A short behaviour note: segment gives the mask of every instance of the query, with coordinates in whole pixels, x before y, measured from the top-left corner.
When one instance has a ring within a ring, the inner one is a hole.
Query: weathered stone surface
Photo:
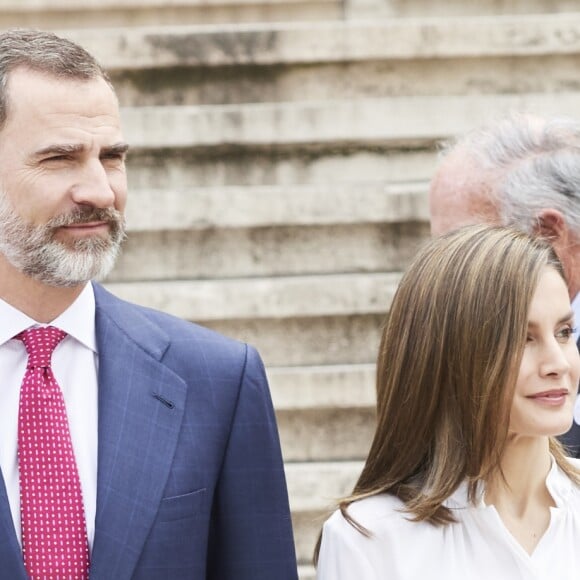
[[[215,187],[172,190],[140,190],[132,192],[127,210],[128,227],[130,231],[204,230],[216,228],[272,228],[280,226],[328,226],[346,224],[366,224],[428,221],[427,182],[397,183],[362,181],[361,182],[294,186]]]
[[[283,66],[246,65],[242,67],[178,68],[112,71],[118,95],[124,106],[190,105],[312,101],[335,99],[347,100],[351,99],[440,95],[528,93],[579,91],[580,83],[577,73],[580,63],[580,53],[556,54],[549,52],[543,55],[478,57],[460,56],[431,59],[413,59],[302,63]]]
[[[129,181],[131,190],[148,189],[178,189],[202,186],[314,184],[328,183],[332,186],[350,181],[373,180],[383,180],[388,182],[429,180],[436,166],[436,154],[434,149],[411,149],[388,146],[359,144],[355,147],[330,146],[317,150],[310,147],[278,148],[196,148],[173,150],[153,150],[131,151],[129,159]]]
[[[283,452],[286,461],[322,461],[366,458],[375,428],[375,378],[374,365],[349,365],[318,367],[268,368],[273,401],[276,408]]]
[[[576,93],[557,94],[427,97],[363,100],[365,101],[207,107],[125,109],[127,139],[135,146],[130,158],[130,184],[135,189],[169,189],[216,185],[338,183],[366,180],[385,180],[389,182],[429,179],[436,165],[434,142],[462,133],[474,125],[514,110],[526,110],[540,114],[576,115],[578,99]]]
[[[398,271],[407,266],[418,245],[429,236],[428,222],[397,224],[367,224],[328,226],[295,226],[242,229],[211,228],[204,230],[149,232],[135,232],[130,234],[115,268],[108,278],[109,282],[126,282],[251,277],[368,272]]]
[[[254,185],[362,181],[360,180],[415,181],[429,178],[437,164],[433,146],[436,141],[464,132],[474,125],[514,110],[526,110],[540,114],[576,115],[578,99],[576,93],[557,94],[427,97],[363,100],[365,101],[207,107],[125,109],[126,135],[135,148],[130,158],[130,181],[133,189],[167,189],[222,185]]]
[[[375,426],[375,368],[373,364],[359,365],[346,364],[333,366],[269,368],[268,372],[273,401],[276,408],[283,453],[286,461],[295,462],[365,459],[370,446]],[[317,496],[295,493],[295,501],[309,501]],[[313,485],[305,479],[304,486]],[[306,466],[303,471],[309,474]]]
[[[4,27],[25,26],[48,29],[110,27],[160,26],[175,25],[186,23],[204,24],[209,23],[240,22],[283,21],[335,18],[340,15],[341,7],[338,0],[153,0],[68,0],[61,2],[47,0],[3,0],[0,6],[0,25]]]
[[[375,364],[346,364],[309,367],[271,367],[267,369],[272,397],[275,406],[280,412],[299,411],[305,409],[341,409],[372,408],[375,404]]]
[[[297,553],[299,562],[305,565],[311,563],[315,544],[322,525],[325,520],[335,508],[337,501],[351,492],[362,468],[362,462],[333,462],[302,464],[288,463],[286,469]]]
[[[349,22],[295,23],[276,23],[260,25],[224,25],[217,27],[179,27],[95,30],[71,30],[64,32],[95,54],[107,69],[157,68],[183,66],[214,66],[254,64],[269,65],[366,60],[532,55],[577,53],[580,48],[579,14],[573,13],[449,19],[379,19]]]
[[[287,463],[285,467],[291,509],[296,513],[303,512],[323,512],[335,509],[336,501],[350,493],[363,467],[363,461],[330,461],[315,463]]]
[[[312,562],[314,549],[324,522],[328,518],[332,512],[331,508],[310,512],[292,512],[292,519],[294,530],[295,544],[298,562],[304,565]]]
[[[359,407],[351,409],[302,409],[298,411],[276,411],[284,461],[304,461],[353,460],[365,458],[371,443],[375,427],[375,412],[373,407],[363,408]]]
[[[205,325],[225,334],[257,346],[267,366],[331,365],[344,364],[375,363],[379,345],[381,328],[385,318],[385,314],[369,314],[334,317],[297,317],[286,319],[257,319],[214,321],[204,322]]]
[[[333,274],[318,276],[303,276],[243,279],[117,283],[108,284],[110,290],[123,299],[164,311],[189,320],[211,320],[306,317],[311,316],[343,316],[353,314],[386,313],[400,277],[399,273],[367,273],[363,274]]]
[[[126,137],[135,148],[148,149],[207,147],[288,147],[304,145],[350,146],[380,144],[392,147],[428,147],[438,140],[461,133],[491,117],[514,110],[529,110],[542,114],[574,115],[578,109],[578,95],[574,93],[557,94],[423,97],[317,102],[235,105],[192,107],[155,107],[127,108],[122,111]]]
[[[126,27],[150,25],[155,26],[190,23],[196,24],[335,19],[345,17],[351,19],[372,18],[421,17],[501,15],[572,12],[578,9],[576,0],[489,0],[482,2],[472,3],[461,0],[447,0],[443,2],[433,2],[429,0],[346,0],[342,3],[337,0],[124,0],[67,0],[63,2],[55,2],[48,0],[3,0],[0,10],[0,23],[3,27],[16,26],[32,26],[44,28],[72,28],[121,26]]]
[[[439,17],[460,16],[503,15],[568,12],[572,12],[578,9],[577,0],[486,0],[475,2],[467,2],[463,0],[448,0],[442,1],[420,0],[345,0],[345,11],[348,18],[406,17]]]

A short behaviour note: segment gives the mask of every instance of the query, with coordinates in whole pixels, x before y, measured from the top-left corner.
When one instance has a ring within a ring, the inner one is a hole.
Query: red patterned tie
[[[15,337],[22,340],[28,353],[28,362],[21,389],[18,428],[18,455],[21,508],[22,544],[25,567],[32,580],[79,580],[88,578],[89,554],[85,520],[80,481],[75,461],[63,396],[50,367],[52,352],[67,334],[55,327],[30,328]]]

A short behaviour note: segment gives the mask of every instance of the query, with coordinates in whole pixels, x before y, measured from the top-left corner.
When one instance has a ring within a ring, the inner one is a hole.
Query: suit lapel
[[[169,344],[168,338],[163,331],[143,316],[137,308],[124,304],[95,285],[97,342],[99,350],[99,425],[97,503],[95,533],[90,575],[92,580],[125,580],[131,577],[156,514],[169,473],[182,421],[186,392],[185,382],[164,366],[160,361]]]
[[[18,580],[26,580],[27,578],[23,563],[22,552],[15,533],[10,507],[3,477],[0,472],[0,548],[1,576],[7,578]]]

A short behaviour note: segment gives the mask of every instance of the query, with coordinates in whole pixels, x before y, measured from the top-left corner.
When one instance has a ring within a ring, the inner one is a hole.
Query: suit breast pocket
[[[157,522],[168,522],[192,517],[209,509],[205,504],[207,500],[206,488],[202,488],[192,492],[176,496],[168,497],[162,499],[157,516]]]

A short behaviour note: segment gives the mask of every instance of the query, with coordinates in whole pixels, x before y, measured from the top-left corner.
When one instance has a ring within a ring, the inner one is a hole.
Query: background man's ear
[[[548,240],[557,245],[567,242],[568,234],[568,228],[563,215],[560,211],[553,209],[543,209],[538,213],[534,229],[534,233]]]

